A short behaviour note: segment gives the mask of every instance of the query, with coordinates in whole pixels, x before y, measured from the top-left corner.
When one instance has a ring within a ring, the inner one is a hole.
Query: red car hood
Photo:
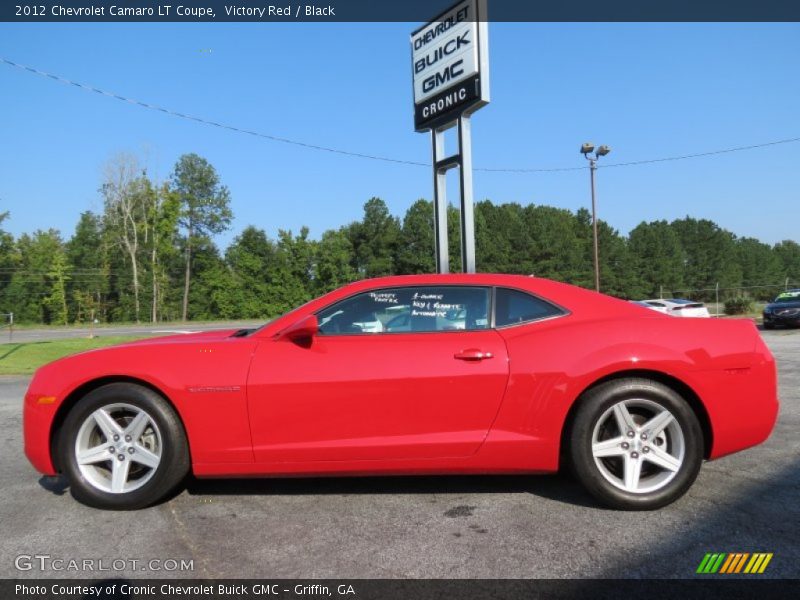
[[[190,343],[200,341],[204,342],[221,340],[229,337],[239,330],[237,327],[230,329],[225,329],[200,332],[153,337],[124,343],[119,345],[124,346],[145,345],[180,342]]]

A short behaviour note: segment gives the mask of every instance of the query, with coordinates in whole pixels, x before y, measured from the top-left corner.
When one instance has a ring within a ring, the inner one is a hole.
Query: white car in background
[[[711,316],[706,306],[702,302],[698,302],[686,299],[673,298],[669,299],[659,299],[645,300],[640,302],[651,308],[672,316],[681,317],[698,317],[707,318]]]
[[[668,311],[667,307],[658,301],[639,301],[631,300],[630,302],[638,305],[661,313],[666,314]]]

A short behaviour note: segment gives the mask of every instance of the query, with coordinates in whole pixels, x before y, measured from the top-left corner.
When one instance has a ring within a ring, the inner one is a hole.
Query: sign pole
[[[462,272],[467,273],[476,273],[475,252],[474,208],[473,197],[472,168],[471,124],[469,114],[461,114],[458,120],[458,129],[460,164],[460,190],[461,202],[460,211]]]
[[[444,158],[445,149],[444,131],[434,127],[431,131],[433,155],[434,203],[435,256],[437,273],[449,273],[449,250],[447,217],[446,178],[446,169],[438,169],[436,164]]]
[[[476,269],[470,114],[489,103],[488,24],[486,18],[486,0],[458,0],[455,4],[411,34],[412,74],[415,130],[419,132],[431,130],[434,194],[435,260],[437,273],[450,272],[447,215],[446,173],[449,169],[459,167],[461,248],[461,270],[465,273],[474,273]],[[444,132],[453,126],[457,127],[458,153],[445,157]]]

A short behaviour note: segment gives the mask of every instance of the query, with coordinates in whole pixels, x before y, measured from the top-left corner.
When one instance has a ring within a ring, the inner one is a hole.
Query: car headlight
[[[768,308],[765,308],[763,311],[764,314],[770,314],[772,313],[772,309]]]
[[[778,312],[776,314],[783,316],[790,316],[799,315],[800,313],[800,308],[792,308],[790,309],[785,309]]]

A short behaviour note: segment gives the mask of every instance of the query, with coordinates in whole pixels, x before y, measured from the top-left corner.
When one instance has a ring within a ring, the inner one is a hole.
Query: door
[[[320,331],[309,345],[283,340],[261,342],[252,361],[248,384],[248,396],[256,461],[326,461],[460,457],[472,455],[484,440],[499,409],[507,382],[509,369],[505,343],[497,332],[489,328],[490,288],[460,286],[431,286],[382,289],[356,295],[318,312]]]

